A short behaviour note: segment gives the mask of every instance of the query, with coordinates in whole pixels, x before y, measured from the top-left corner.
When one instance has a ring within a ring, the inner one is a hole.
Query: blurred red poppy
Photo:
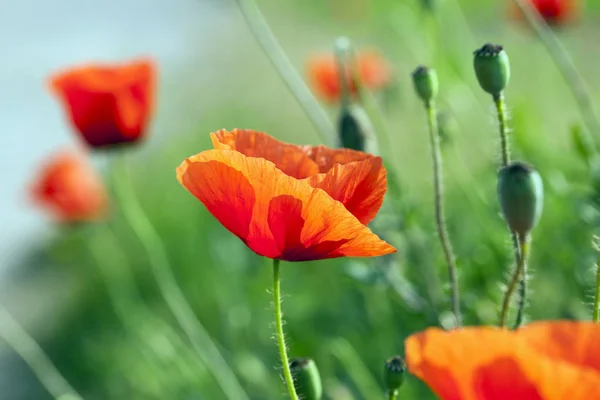
[[[406,341],[406,359],[409,371],[426,382],[442,400],[500,400],[508,399],[531,400],[584,400],[600,398],[600,354],[597,344],[600,340],[600,325],[587,322],[557,321],[533,323],[516,331],[511,331],[488,327],[473,327],[449,331],[433,328],[411,336]]]
[[[528,0],[549,25],[560,25],[574,19],[577,13],[580,0]],[[514,14],[519,19],[523,18],[522,14],[518,7],[513,5]]]
[[[31,188],[31,195],[34,201],[54,215],[58,220],[66,222],[78,222],[96,220],[101,218],[105,215],[107,208],[107,195],[101,179],[92,167],[83,159],[73,152],[61,152],[49,160],[43,167]]]
[[[93,65],[78,67],[57,73],[50,78],[50,87],[61,101],[69,118],[79,133],[90,146],[98,148],[137,141],[144,137],[154,108],[155,94],[156,68],[153,61],[144,59],[123,64],[107,65]]]
[[[338,68],[333,54],[322,54],[316,56],[309,60],[307,67],[307,72],[310,80],[318,95],[328,102],[334,102],[339,101],[341,93],[340,81],[338,74]],[[391,70],[387,61],[382,57],[380,53],[373,51],[364,51],[358,53],[356,58],[357,62],[359,76],[363,85],[372,90],[382,89],[391,83]],[[353,94],[357,94],[355,86],[352,82],[349,73],[347,73],[348,84]]]
[[[389,254],[397,250],[380,239],[364,225],[373,219],[381,205],[386,189],[386,174],[379,157],[345,149],[335,150],[324,147],[305,147],[282,143],[264,133],[246,130],[235,130],[231,132],[221,131],[211,134],[215,149],[202,152],[185,160],[176,171],[182,185],[202,202],[217,219],[257,254],[272,258],[290,261],[302,261],[349,256],[362,257]]]

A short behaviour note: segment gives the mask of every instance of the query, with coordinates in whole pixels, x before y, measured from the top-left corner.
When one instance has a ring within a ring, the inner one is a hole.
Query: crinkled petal
[[[366,225],[374,218],[381,207],[387,188],[386,172],[380,157],[371,157],[362,161],[345,164],[336,164],[327,173],[315,175],[305,179],[312,187],[324,189],[333,199],[340,201],[362,224]]]
[[[310,159],[302,150],[300,146],[281,142],[263,132],[248,130],[235,129],[230,132],[223,130],[211,134],[211,138],[215,149],[224,149],[235,150],[249,157],[263,158],[274,163],[281,171],[290,176],[300,179],[319,173],[319,169],[315,162]]]
[[[187,159],[177,170],[178,180],[194,195],[203,202],[209,211],[227,228],[243,240],[254,251],[263,256],[291,261],[301,261],[348,256],[376,256],[395,252],[394,248],[380,239],[361,223],[340,203],[334,200],[323,190],[313,188],[308,183],[286,175],[272,163],[262,158],[247,157],[237,151],[227,150],[209,150]]]

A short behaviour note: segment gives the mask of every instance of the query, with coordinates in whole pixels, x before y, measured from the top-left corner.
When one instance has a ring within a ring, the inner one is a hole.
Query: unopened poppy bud
[[[427,106],[437,96],[439,85],[436,71],[434,69],[421,65],[414,70],[412,74],[412,78],[415,90],[417,94]]]
[[[323,395],[323,390],[320,375],[315,362],[309,358],[298,358],[290,360],[290,368],[293,376],[295,389],[300,399],[305,400],[320,400]]]
[[[488,43],[474,52],[474,68],[479,83],[483,90],[495,97],[499,97],[508,84],[510,76],[510,67],[508,55],[502,46]]]
[[[363,109],[356,105],[351,105],[343,108],[340,116],[338,130],[340,143],[341,147],[361,151],[365,150],[366,139],[372,136],[373,129],[370,121],[367,115]]]
[[[500,169],[498,177],[498,193],[500,204],[504,218],[511,231],[523,238],[525,238],[535,226],[540,218],[543,206],[543,185],[542,180],[539,174],[533,167],[521,162],[514,162]]]
[[[390,392],[394,392],[398,390],[402,385],[404,381],[407,367],[404,359],[400,356],[394,356],[386,360],[383,374],[385,387]]]

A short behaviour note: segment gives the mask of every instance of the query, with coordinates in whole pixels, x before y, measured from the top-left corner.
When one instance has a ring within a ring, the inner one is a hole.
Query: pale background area
[[[182,68],[196,67],[199,75],[207,64],[216,31],[221,40],[228,35],[225,27],[231,17],[227,1],[213,0],[93,0],[0,0],[0,172],[0,299],[7,302],[11,310],[20,310],[20,319],[31,318],[50,310],[30,310],[44,306],[38,302],[34,305],[27,301],[29,294],[13,288],[6,276],[7,269],[21,262],[29,246],[43,240],[52,225],[47,217],[33,208],[27,196],[28,186],[40,163],[47,155],[64,148],[79,146],[57,102],[45,87],[47,75],[62,67],[92,61],[119,61],[138,56],[153,55],[160,67],[159,106],[152,130],[161,133],[152,136],[151,142],[155,144],[171,133],[160,130],[172,111],[187,107],[193,111],[195,104],[185,104],[186,94],[180,91],[187,85],[169,86],[170,77],[176,77]],[[37,382],[31,381],[30,392],[24,393],[23,384],[16,384],[15,379],[24,379],[28,374],[27,368],[0,343],[0,400],[38,399]],[[177,125],[169,121],[170,128]],[[167,95],[170,101],[162,101]]]

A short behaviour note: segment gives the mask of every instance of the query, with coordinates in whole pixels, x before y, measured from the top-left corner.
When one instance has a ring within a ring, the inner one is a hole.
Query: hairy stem
[[[510,152],[508,136],[508,132],[506,110],[506,106],[504,96],[502,92],[499,96],[494,96],[494,101],[496,108],[498,121],[499,125],[499,129],[501,145],[501,150],[502,166],[507,166],[510,162]]]
[[[83,399],[59,372],[50,359],[39,345],[19,323],[12,316],[4,306],[0,305],[0,336],[25,362],[31,369],[42,385],[55,400],[81,400]]]
[[[525,237],[526,238],[518,238],[519,247],[520,251],[516,268],[504,295],[500,316],[499,327],[504,328],[505,327],[511,298],[521,277],[524,272],[529,250],[529,238]]]
[[[280,265],[280,260],[274,259],[273,262],[273,297],[275,317],[276,333],[276,337],[284,374],[284,376],[288,391],[290,400],[298,400],[289,363],[283,329],[283,323],[281,307],[280,278],[279,279]]]
[[[597,322],[599,321],[600,313],[600,258],[599,258],[596,265],[596,283],[594,296],[593,311],[593,322]]]
[[[319,133],[322,141],[326,144],[332,144],[336,136],[334,127],[324,111],[303,80],[296,70],[273,34],[268,24],[254,0],[236,0],[239,8],[247,25],[255,39],[260,45],[263,51],[268,58],[291,93],[301,106],[305,113]]]
[[[456,327],[461,326],[461,315],[456,263],[454,254],[447,230],[444,211],[442,157],[440,147],[436,108],[432,100],[425,105],[430,136],[430,142],[432,154],[434,179],[434,189],[435,217],[439,239],[441,244],[448,268],[449,278],[452,295],[451,294],[452,307],[456,320]]]
[[[249,398],[207,331],[195,315],[193,310],[176,282],[165,247],[158,233],[155,229],[139,203],[128,179],[128,173],[124,158],[116,160],[117,166],[113,170],[116,196],[121,206],[123,215],[142,244],[148,256],[148,260],[159,289],[167,305],[191,343],[199,356],[215,379],[228,399],[233,400],[249,400]]]

